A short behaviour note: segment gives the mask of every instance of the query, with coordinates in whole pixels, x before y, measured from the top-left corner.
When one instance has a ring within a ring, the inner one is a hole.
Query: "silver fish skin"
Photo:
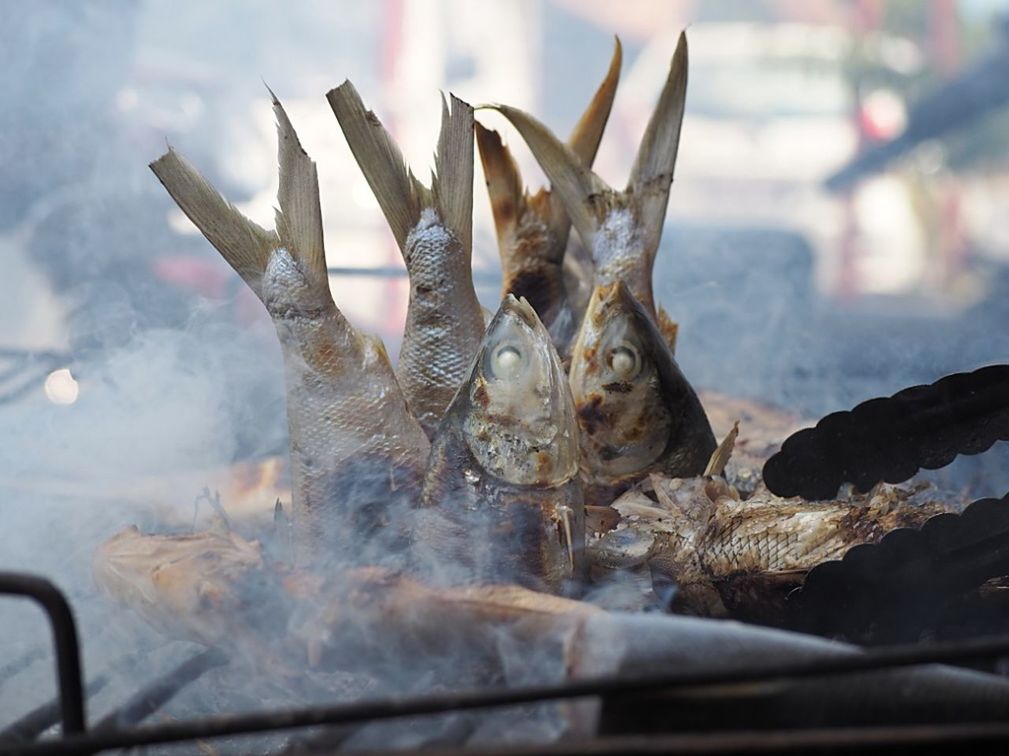
[[[443,99],[442,125],[430,189],[417,180],[406,167],[400,150],[372,111],[368,111],[349,80],[326,95],[349,145],[388,222],[402,254],[411,285],[403,339],[396,371],[409,407],[429,436],[433,433],[460,383],[464,380],[483,333],[485,320],[472,283],[473,109],[452,95],[450,108]]]
[[[577,288],[572,291],[570,274],[578,269],[565,264],[571,223],[561,201],[547,187],[532,193],[523,187],[521,174],[511,153],[497,132],[476,123],[476,139],[486,181],[497,234],[503,281],[502,296],[509,294],[528,300],[550,333],[559,354],[565,356],[584,309],[585,300],[579,298]],[[607,74],[569,137],[567,144],[583,163],[590,166],[594,160],[611,110],[619,78],[622,56],[621,42],[617,38]]]
[[[417,540],[428,552],[428,561],[437,562],[452,583],[513,582],[551,592],[564,592],[582,577],[584,566],[584,511],[577,475],[577,434],[573,404],[562,367],[546,331],[528,302],[507,296],[491,322],[468,379],[458,391],[435,437],[423,488]]]
[[[571,354],[570,381],[580,433],[580,468],[587,504],[605,506],[634,483],[655,472],[681,477],[701,474],[717,445],[701,402],[680,370],[657,326],[622,281],[595,287]]]
[[[641,143],[626,190],[616,191],[600,178],[548,129],[533,117],[518,109],[502,105],[494,105],[520,132],[547,176],[593,260],[596,285],[623,281],[652,318],[658,322],[663,318],[655,304],[652,286],[652,270],[661,239],[678,148],[686,94],[688,58],[686,36],[681,34],[666,81]]]
[[[408,409],[381,340],[359,332],[346,319],[332,299],[327,274],[315,164],[304,151],[280,102],[273,100],[278,124],[280,177],[276,231],[266,231],[235,210],[190,164],[172,150],[150,166],[179,206],[263,302],[276,327],[284,359],[292,477],[292,513],[297,561],[305,563],[325,559],[352,560],[362,540],[401,518],[395,510],[412,486],[415,493],[430,449],[427,437]],[[355,495],[350,497],[344,489],[354,477]]]

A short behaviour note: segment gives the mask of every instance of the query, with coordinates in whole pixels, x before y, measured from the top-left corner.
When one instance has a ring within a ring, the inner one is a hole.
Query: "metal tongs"
[[[790,595],[790,627],[872,642],[918,639],[923,632],[951,635],[975,634],[990,625],[1000,625],[1009,606],[1009,493],[1001,499],[981,499],[968,505],[961,514],[944,514],[930,519],[922,528],[894,530],[876,544],[855,546],[841,560],[822,563],[809,572],[802,588]],[[881,482],[898,483],[908,480],[921,469],[939,469],[959,456],[985,453],[997,440],[1009,440],[1009,365],[997,365],[947,376],[930,385],[907,388],[890,397],[868,400],[850,411],[834,413],[789,437],[762,470],[767,487],[776,494],[817,500],[835,497],[844,482],[864,491]]]

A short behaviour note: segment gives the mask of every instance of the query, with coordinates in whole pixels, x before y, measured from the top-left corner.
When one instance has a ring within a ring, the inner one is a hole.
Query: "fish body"
[[[467,381],[460,387],[436,435],[422,493],[417,540],[436,562],[462,567],[454,578],[467,582],[513,582],[558,593],[584,570],[584,511],[577,473],[577,432],[572,401],[562,367],[545,329],[528,303],[507,296],[490,324]]]
[[[283,353],[290,443],[294,540],[299,562],[329,558],[350,559],[355,536],[372,535],[398,517],[390,500],[419,485],[430,443],[409,410],[381,341],[356,330],[336,307],[328,285],[315,164],[304,152],[280,102],[274,101],[280,141],[280,184],[276,231],[266,231],[244,217],[228,203],[177,153],[170,151],[150,166],[180,207],[261,299],[274,322]],[[353,497],[343,495],[349,471],[365,468],[371,472],[369,490]]]
[[[701,474],[717,445],[701,404],[681,371],[652,319],[622,281],[595,287],[571,355],[570,382],[576,409],[580,442],[580,468],[588,505],[607,505],[633,484],[652,473],[683,477]]]
[[[571,222],[561,202],[549,189],[543,188],[532,194],[523,188],[520,172],[508,148],[503,143],[498,133],[476,123],[476,137],[488,189],[498,240],[503,280],[502,297],[509,294],[528,300],[550,333],[557,350],[563,357],[584,311],[584,299],[579,298],[577,288],[580,281],[570,279],[573,271],[577,277],[579,269],[565,266],[565,253],[568,246]],[[592,165],[614,100],[622,59],[622,48],[617,39],[607,75],[568,140],[568,146],[585,165]]]
[[[485,322],[472,282],[473,109],[466,103],[451,96],[451,108],[443,101],[442,126],[430,188],[420,183],[406,167],[400,150],[372,111],[368,111],[349,80],[326,95],[351,149],[388,222],[402,254],[410,282],[409,304],[396,373],[410,409],[429,436],[433,434],[458,386],[464,380],[483,333]]]

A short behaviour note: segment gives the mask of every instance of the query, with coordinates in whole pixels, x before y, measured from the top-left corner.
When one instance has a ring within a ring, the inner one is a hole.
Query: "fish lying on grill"
[[[567,380],[549,336],[529,303],[507,296],[490,324],[468,380],[460,387],[435,436],[423,491],[415,548],[431,550],[430,560],[440,565],[461,566],[462,572],[449,578],[470,582],[513,582],[557,592],[583,574],[584,512],[578,478],[578,441],[575,413]]]
[[[675,343],[675,326],[666,314],[656,308],[652,286],[652,271],[662,232],[677,153],[687,84],[687,45],[685,35],[681,35],[671,65],[671,69],[640,146],[627,188],[623,192],[614,191],[538,120],[518,109],[501,105],[494,106],[517,128],[541,166],[592,258],[596,285],[622,280],[660,328],[672,348]]]
[[[483,335],[485,320],[472,283],[473,113],[471,106],[451,96],[451,112],[443,100],[442,125],[430,189],[419,182],[405,166],[402,154],[373,112],[368,111],[349,80],[326,95],[349,145],[386,218],[401,251],[410,280],[410,296],[397,373],[410,408],[429,436],[433,433],[460,383],[464,380]]]
[[[336,307],[329,288],[315,163],[305,153],[281,104],[273,99],[278,124],[280,177],[276,231],[267,231],[240,214],[196,170],[172,149],[150,166],[182,210],[265,304],[275,325],[284,356],[290,442],[294,531],[299,561],[334,555],[349,559],[362,536],[382,532],[390,521],[399,519],[395,506],[416,493],[430,445],[418,422],[411,416],[381,341],[356,330]],[[349,480],[355,488],[355,497],[340,490]]]
[[[572,352],[569,378],[576,409],[579,429],[580,468],[587,504],[604,505],[611,503],[621,492],[650,473],[658,472],[680,478],[702,474],[716,444],[703,407],[681,371],[656,326],[622,281],[595,287]]]
[[[523,186],[519,170],[509,150],[502,142],[499,134],[476,123],[476,137],[488,189],[498,240],[503,280],[502,296],[509,294],[529,301],[552,337],[559,353],[563,356],[583,313],[569,295],[564,264],[571,223],[560,201],[546,187],[531,195]],[[592,165],[612,106],[618,82],[622,57],[621,45],[617,39],[607,75],[569,138],[568,145],[584,164]]]
[[[882,484],[866,494],[831,502],[808,502],[798,498],[782,499],[763,489],[744,501],[721,477],[700,477],[680,479],[652,476],[650,483],[654,499],[642,490],[629,491],[612,505],[621,514],[621,522],[589,547],[590,561],[599,567],[624,568],[648,565],[654,580],[658,575],[673,581],[678,589],[674,605],[685,612],[707,616],[726,616],[772,622],[781,621],[786,593],[801,585],[807,572],[819,563],[840,558],[855,545],[878,542],[885,534],[898,528],[917,527],[954,506],[930,485],[896,486]]]

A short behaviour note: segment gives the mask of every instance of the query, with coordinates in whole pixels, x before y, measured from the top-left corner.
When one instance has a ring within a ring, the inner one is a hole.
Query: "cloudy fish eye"
[[[639,353],[633,346],[627,344],[623,344],[611,350],[609,357],[609,365],[612,371],[622,380],[628,380],[634,378],[640,372],[641,366],[641,361]]]
[[[520,349],[513,344],[505,344],[494,350],[490,363],[491,373],[495,378],[506,380],[517,378],[524,365],[525,360]]]

